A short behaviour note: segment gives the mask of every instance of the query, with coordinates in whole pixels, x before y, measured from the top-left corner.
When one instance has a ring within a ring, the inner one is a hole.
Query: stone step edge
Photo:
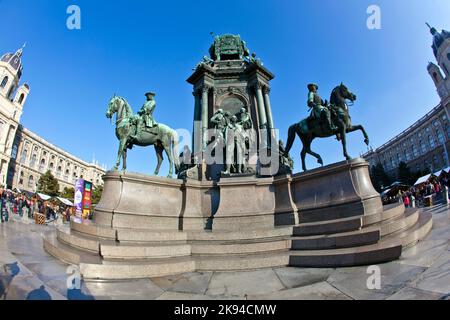
[[[405,213],[405,208],[403,204],[397,203],[392,206],[388,208],[387,209],[385,205],[383,208],[383,212],[374,214],[368,215],[363,216],[363,223],[364,227],[373,225],[390,219],[395,217],[400,216]]]
[[[367,230],[363,229],[355,231],[322,236],[314,237],[292,237],[292,250],[328,250],[344,248],[358,247],[366,245],[375,244],[379,242],[381,238],[379,229],[373,228]]]
[[[361,229],[362,225],[362,215],[357,217],[334,220],[330,220],[325,222],[301,224],[293,227],[293,236],[309,236],[339,233],[353,231]]]
[[[389,220],[381,224],[380,228],[381,232],[381,236],[384,237],[390,234],[403,230],[411,228],[419,219],[419,211],[417,210],[406,211],[403,216],[400,216]]]

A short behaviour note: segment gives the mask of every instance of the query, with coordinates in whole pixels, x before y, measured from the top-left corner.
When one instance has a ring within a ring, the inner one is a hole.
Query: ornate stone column
[[[205,85],[203,85],[202,90],[202,101],[201,110],[202,130],[202,148],[205,148],[207,143],[206,138],[206,132],[208,128],[208,95],[210,88],[209,86]]]
[[[268,129],[274,129],[274,124],[271,110],[271,106],[269,92],[270,94],[270,88],[265,86],[263,90],[264,94],[264,100],[266,115],[267,119]]]
[[[264,130],[267,126],[267,121],[262,91],[262,86],[259,82],[254,85],[257,99],[259,123],[259,128]]]

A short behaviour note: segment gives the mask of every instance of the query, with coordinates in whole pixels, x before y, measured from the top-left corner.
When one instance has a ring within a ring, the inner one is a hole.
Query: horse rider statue
[[[331,114],[326,102],[322,100],[322,98],[317,94],[318,89],[318,85],[314,84],[309,84],[308,87],[309,92],[308,95],[308,99],[307,104],[310,109],[312,109],[311,114],[311,119],[315,119],[319,120],[325,127],[327,131],[332,132],[336,131],[338,129],[334,125],[331,120]]]

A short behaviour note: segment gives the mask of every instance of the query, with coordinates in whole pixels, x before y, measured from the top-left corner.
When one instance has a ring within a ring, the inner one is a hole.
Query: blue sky
[[[374,148],[382,144],[417,120],[439,102],[435,88],[426,70],[427,63],[435,60],[430,46],[432,39],[425,24],[426,20],[439,29],[449,29],[450,4],[448,0],[413,1],[401,0],[352,0],[290,1],[286,0],[156,1],[18,0],[0,0],[0,17],[3,28],[0,53],[14,51],[27,41],[23,59],[24,69],[23,80],[30,84],[31,92],[22,117],[23,125],[56,145],[86,160],[96,159],[110,168],[115,161],[118,144],[114,134],[114,128],[105,117],[107,103],[114,93],[125,97],[136,112],[145,100],[144,93],[149,90],[157,91],[157,108],[154,114],[155,119],[172,127],[191,129],[194,103],[191,86],[185,81],[211,45],[210,32],[240,34],[251,51],[255,51],[268,69],[277,76],[272,82],[271,99],[275,124],[284,140],[289,126],[307,116],[307,83],[318,82],[322,98],[328,99],[332,89],[342,81],[359,97],[351,111],[353,123],[365,125]],[[153,148],[136,148],[129,153],[128,170],[149,173],[153,172],[156,160]],[[322,155],[327,164],[343,160],[340,143],[333,139],[314,141],[313,149]],[[382,30],[370,30],[366,27],[367,7],[373,3],[381,7]],[[66,8],[74,3],[81,8],[81,30],[68,30],[66,26]],[[348,142],[350,155],[357,156],[366,150],[361,133],[352,133]],[[298,172],[300,168],[299,155],[301,144],[298,140],[292,152]],[[308,167],[316,166],[314,159],[308,157]]]

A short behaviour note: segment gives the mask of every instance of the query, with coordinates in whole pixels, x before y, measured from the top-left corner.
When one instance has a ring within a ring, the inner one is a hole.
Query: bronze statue
[[[356,99],[356,95],[350,92],[346,86],[342,83],[333,89],[330,100],[331,117],[332,123],[338,129],[334,130],[324,129],[329,125],[323,123],[323,118],[315,119],[307,118],[291,126],[288,132],[288,139],[285,152],[288,154],[291,149],[297,133],[303,144],[303,148],[301,152],[302,168],[306,172],[305,158],[307,153],[317,158],[319,164],[323,165],[323,161],[320,155],[311,150],[311,143],[316,138],[324,138],[339,134],[339,137],[342,143],[344,156],[348,161],[352,158],[347,154],[346,141],[346,134],[360,129],[363,134],[365,143],[369,146],[369,138],[363,126],[359,125],[352,125],[348,109],[347,100],[353,103]]]
[[[141,110],[144,117],[145,128],[138,124],[142,121],[140,116],[134,115],[132,109],[124,98],[115,96],[109,101],[106,117],[110,119],[116,114],[116,135],[120,143],[119,146],[117,162],[114,168],[116,171],[120,164],[122,158],[123,162],[122,170],[126,171],[126,164],[127,148],[132,149],[133,145],[144,146],[154,145],[158,161],[154,174],[158,175],[163,159],[163,151],[165,151],[170,163],[169,172],[168,177],[172,177],[174,162],[177,169],[178,165],[178,135],[175,130],[163,124],[156,124],[151,116],[155,106],[154,100],[151,98],[155,95],[150,92],[147,96],[148,100]]]

